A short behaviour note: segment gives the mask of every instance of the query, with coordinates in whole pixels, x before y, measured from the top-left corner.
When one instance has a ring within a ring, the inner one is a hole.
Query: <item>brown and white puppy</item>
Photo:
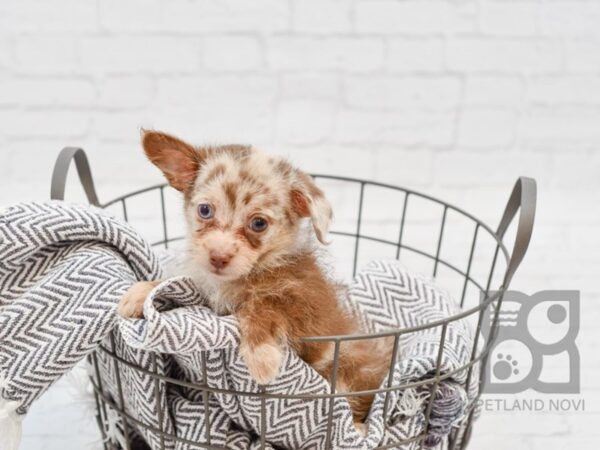
[[[158,132],[144,132],[143,147],[150,161],[160,168],[172,186],[183,193],[185,219],[188,226],[189,267],[185,269],[206,293],[213,309],[221,314],[233,313],[239,321],[241,332],[241,354],[253,378],[260,384],[268,384],[278,375],[286,346],[292,348],[327,380],[331,379],[334,351],[333,342],[302,342],[300,338],[307,336],[355,334],[359,331],[357,321],[338,304],[338,287],[330,281],[316,259],[314,239],[307,239],[305,219],[309,219],[317,239],[324,243],[332,215],[331,208],[323,193],[306,174],[294,168],[282,158],[267,155],[250,147],[235,145],[208,147],[194,147],[174,137]],[[388,368],[390,352],[381,340],[358,340],[341,343],[336,389],[341,392],[366,390],[378,388]],[[141,317],[144,299],[157,282],[136,283],[124,296],[119,305],[119,313],[126,317]],[[349,400],[356,422],[364,419],[370,407],[372,396],[349,396]]]

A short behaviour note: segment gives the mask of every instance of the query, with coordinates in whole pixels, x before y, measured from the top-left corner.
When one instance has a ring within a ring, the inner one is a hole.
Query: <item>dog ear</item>
[[[171,186],[180,191],[185,193],[192,187],[197,175],[200,164],[205,157],[205,152],[170,135],[156,131],[148,131],[142,130],[142,144],[145,152],[150,161],[158,167],[164,174]]]
[[[291,192],[291,202],[293,210],[301,217],[310,217],[314,230],[319,241],[324,244],[328,243],[325,239],[333,216],[331,206],[321,189],[317,187],[311,177],[301,171],[296,171],[297,181],[294,183]]]

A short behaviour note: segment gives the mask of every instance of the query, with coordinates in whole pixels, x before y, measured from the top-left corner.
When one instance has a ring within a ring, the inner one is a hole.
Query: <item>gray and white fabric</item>
[[[145,439],[150,448],[185,449],[194,447],[191,442],[206,442],[210,435],[210,445],[236,449],[259,448],[261,427],[265,425],[268,448],[308,449],[325,447],[330,400],[260,398],[261,388],[250,377],[238,351],[239,333],[234,317],[215,315],[204,303],[192,281],[183,277],[169,278],[154,289],[144,305],[145,319],[133,320],[116,319],[115,308],[122,293],[136,280],[160,278],[160,263],[148,245],[132,228],[97,210],[57,202],[20,204],[0,214],[0,427],[12,424],[17,435],[19,418],[54,381],[100,345],[118,358],[111,358],[107,352],[94,353],[101,374],[92,378],[115,407],[100,408],[105,422],[112,425],[105,430],[106,438],[122,443],[125,436]],[[426,445],[431,448],[445,449],[448,431],[466,417],[478,379],[473,375],[469,389],[465,390],[466,372],[456,370],[469,361],[473,341],[469,326],[462,320],[448,324],[444,347],[440,350],[440,326],[402,335],[391,383],[417,382],[432,377],[440,357],[440,375],[449,374],[436,391],[430,417],[431,426]],[[416,327],[454,314],[459,310],[451,299],[428,280],[409,273],[396,261],[374,261],[357,275],[345,300],[349,308],[360,314],[368,331]],[[385,394],[376,396],[368,421],[368,436],[363,438],[354,428],[351,412],[344,396],[333,401],[331,444],[338,449],[367,449],[419,435],[425,428],[427,385],[389,394],[387,413],[384,418]],[[287,353],[279,378],[266,388],[266,394],[328,394],[329,384],[292,352]],[[256,392],[257,396],[224,393],[230,391]],[[189,383],[207,385],[210,392],[192,387]],[[125,420],[119,419],[116,408],[127,411]],[[150,374],[155,373],[173,380],[169,383]],[[414,442],[401,448],[418,448],[420,443]],[[263,425],[261,411],[263,403],[266,412]],[[169,435],[183,439],[176,443]],[[133,369],[131,363],[145,370]]]
[[[116,323],[116,302],[135,280],[160,277],[161,273],[158,260],[150,247],[131,227],[94,209],[72,206],[58,202],[43,203],[25,203],[9,208],[0,214],[0,395],[0,442],[7,448],[14,447],[19,438],[20,420],[35,399],[41,395],[60,377],[98,346],[99,342],[108,335]]]

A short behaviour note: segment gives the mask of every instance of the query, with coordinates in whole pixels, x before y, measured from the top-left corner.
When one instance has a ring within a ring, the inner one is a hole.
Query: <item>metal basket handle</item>
[[[513,249],[506,271],[503,286],[507,288],[526,253],[532,234],[534,223],[536,207],[537,191],[536,183],[534,179],[526,177],[520,177],[516,182],[505,209],[497,230],[497,235],[502,239],[513,220],[518,210],[520,210],[515,241]]]
[[[74,160],[79,177],[89,203],[95,206],[100,206],[100,204],[95,188],[87,156],[82,148],[74,147],[64,147],[60,153],[56,161],[53,171],[51,183],[51,189],[50,198],[53,200],[64,200],[64,194],[67,176],[72,160]]]

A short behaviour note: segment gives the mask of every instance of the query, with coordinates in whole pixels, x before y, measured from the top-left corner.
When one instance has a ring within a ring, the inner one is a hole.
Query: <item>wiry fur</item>
[[[277,376],[285,347],[290,346],[325,378],[331,380],[334,351],[333,342],[301,342],[303,336],[355,334],[360,331],[356,320],[339,305],[337,287],[327,276],[317,260],[314,239],[308,238],[303,225],[305,218],[309,219],[317,239],[324,242],[332,215],[331,208],[324,195],[308,175],[294,168],[282,158],[270,156],[246,146],[194,147],[166,134],[146,131],[143,136],[144,149],[149,159],[163,171],[170,184],[184,194],[185,203],[184,212],[188,230],[189,273],[206,293],[214,310],[221,314],[232,313],[239,319],[242,339],[241,352],[252,376],[260,383],[267,384]],[[390,347],[380,339],[342,342],[337,380],[337,391],[358,391],[378,388],[388,368]],[[154,285],[147,284],[141,288],[133,288],[124,296],[119,309],[123,315],[141,314],[141,308],[135,306]],[[363,420],[370,407],[372,396],[349,396],[349,400],[356,420]],[[267,220],[268,228],[261,232],[252,231],[249,223],[258,216]],[[207,219],[200,218],[197,208],[200,203],[212,205],[214,217]],[[218,266],[212,261],[215,255],[227,262]]]

